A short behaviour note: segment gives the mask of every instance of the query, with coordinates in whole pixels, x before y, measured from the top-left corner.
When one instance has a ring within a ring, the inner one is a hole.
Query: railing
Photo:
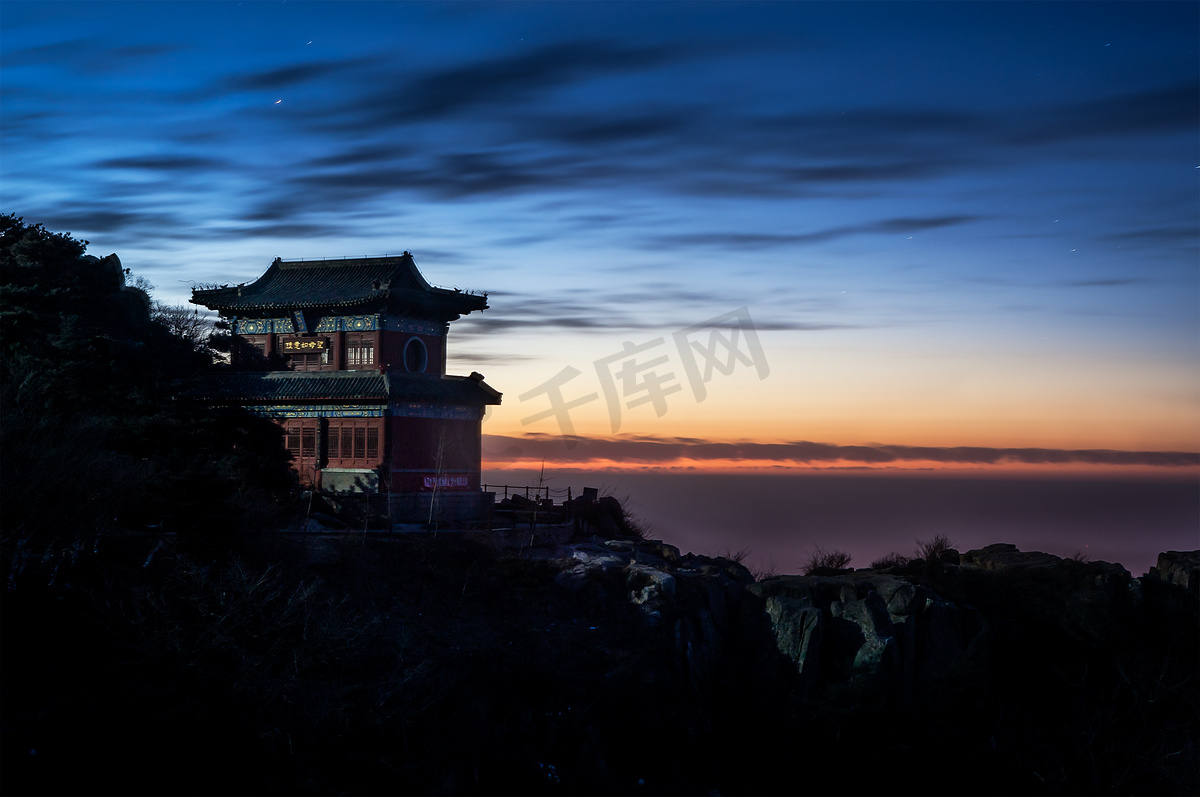
[[[495,519],[507,520],[514,528],[527,526],[535,530],[540,525],[560,525],[574,520],[573,492],[571,488],[553,488],[545,486],[494,484],[481,484],[482,492],[493,492],[497,499],[497,505],[493,511]],[[525,499],[523,504],[513,505],[508,502],[516,497]]]
[[[524,485],[495,485],[483,484],[480,489],[484,492],[495,492],[500,499],[507,499],[512,495],[521,495],[528,500],[547,500],[551,498],[551,488],[543,486],[539,487]],[[570,487],[563,490],[557,490],[553,492],[570,494]]]

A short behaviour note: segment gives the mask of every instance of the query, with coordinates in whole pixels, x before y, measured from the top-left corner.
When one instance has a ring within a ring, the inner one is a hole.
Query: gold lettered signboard
[[[329,339],[325,337],[313,337],[309,338],[298,337],[294,338],[280,338],[280,350],[282,354],[317,353],[328,351],[329,346]]]

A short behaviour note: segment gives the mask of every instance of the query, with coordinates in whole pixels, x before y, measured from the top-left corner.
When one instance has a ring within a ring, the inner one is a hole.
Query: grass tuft
[[[842,570],[847,568],[852,560],[852,556],[848,552],[838,549],[826,549],[818,545],[809,555],[802,565],[805,576],[819,570]]]

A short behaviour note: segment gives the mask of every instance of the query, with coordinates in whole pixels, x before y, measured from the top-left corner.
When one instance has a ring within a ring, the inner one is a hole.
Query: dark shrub
[[[915,558],[930,561],[937,560],[944,553],[955,548],[954,542],[946,535],[938,534],[927,540],[917,540],[917,546]]]
[[[898,552],[892,552],[871,562],[870,567],[875,570],[880,570],[898,567],[903,567],[908,564],[910,558]]]
[[[847,568],[852,560],[852,556],[847,552],[837,549],[826,549],[818,545],[809,555],[802,565],[805,576],[820,570],[842,570]]]

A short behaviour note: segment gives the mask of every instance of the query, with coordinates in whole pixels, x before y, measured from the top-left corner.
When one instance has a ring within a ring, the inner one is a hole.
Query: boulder
[[[593,536],[590,542],[604,547],[613,552],[622,556],[626,562],[645,564],[662,569],[678,560],[678,549],[657,541],[638,541],[623,539],[611,539],[605,540],[597,536]]]
[[[604,547],[587,543],[582,543],[572,547],[570,551],[572,559],[591,568],[597,568],[608,569],[625,567],[629,562],[628,557],[622,556],[611,551]]]
[[[947,566],[937,587],[939,593],[952,600],[977,606],[986,610],[1053,627],[1077,640],[1096,645],[1113,645],[1129,613],[1141,598],[1140,586],[1121,565],[1102,561],[1082,562],[1042,552],[1021,552],[1012,544],[995,544],[960,555],[961,567]]]
[[[750,586],[750,591],[765,598],[774,595],[799,599],[805,601],[811,606],[828,610],[833,602],[838,601],[844,604],[855,601],[873,592],[877,592],[886,604],[898,590],[910,584],[903,579],[892,575],[868,571],[851,572],[838,576],[776,576],[764,579]]]
[[[841,600],[844,588],[850,586],[842,578],[818,576],[777,576],[764,579],[749,586],[749,591],[763,598],[778,597],[787,598],[797,601],[806,606],[827,611],[833,602]]]
[[[621,539],[611,539],[605,540],[594,534],[591,540],[593,543],[603,545],[611,550],[623,553],[632,553],[634,546],[633,541]]]
[[[969,551],[958,556],[961,565],[970,565],[984,570],[1000,572],[1017,569],[1022,570],[1052,568],[1064,561],[1059,557],[1048,553],[1035,551],[1021,552],[1015,545],[1006,543],[996,543],[983,548]]]
[[[1200,550],[1193,551],[1168,551],[1159,554],[1156,566],[1150,569],[1148,576],[1161,581],[1179,586],[1192,593],[1200,593]]]
[[[658,540],[646,540],[636,543],[636,549],[639,554],[645,553],[659,558],[671,564],[678,564],[682,558],[679,550],[676,546],[670,545]]]
[[[711,561],[728,577],[738,583],[745,585],[754,584],[756,580],[750,570],[739,562],[725,557],[714,557]]]
[[[904,584],[892,593],[887,603],[887,612],[893,618],[904,617],[918,613],[924,607],[926,599],[926,591],[918,585]]]
[[[629,561],[632,563],[640,564],[662,570],[670,569],[670,563],[665,559],[652,552],[642,550],[640,545],[631,552]]]
[[[846,603],[842,607],[841,618],[855,623],[862,632],[863,642],[854,655],[853,665],[856,672],[878,673],[886,660],[898,653],[894,627],[888,614],[887,606],[877,592],[871,592],[866,598]]]
[[[630,590],[630,600],[639,606],[652,602],[660,603],[674,598],[676,593],[676,579],[674,575],[643,565],[630,565],[627,570],[626,583]]]
[[[770,619],[777,649],[790,661],[794,663],[800,678],[802,690],[808,691],[816,686],[819,675],[823,624],[823,612],[806,604],[799,599],[776,596],[766,598],[765,610]]]
[[[588,582],[589,568],[585,565],[581,564],[559,572],[555,577],[555,583],[572,593],[578,593],[584,589]]]
[[[961,554],[957,549],[951,548],[947,548],[938,555],[938,560],[944,563],[951,564],[960,564]]]

